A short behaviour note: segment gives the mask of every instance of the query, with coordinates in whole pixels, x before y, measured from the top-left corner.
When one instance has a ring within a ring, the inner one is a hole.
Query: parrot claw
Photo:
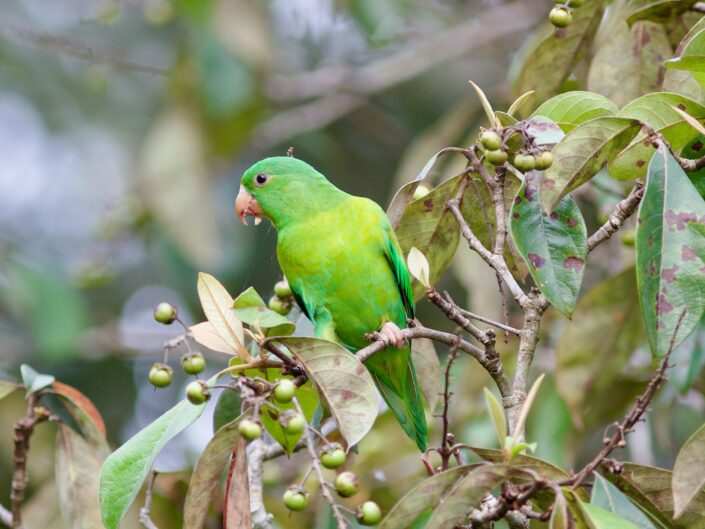
[[[382,327],[380,331],[382,335],[386,340],[388,344],[399,348],[404,347],[406,341],[403,334],[401,329],[397,325],[392,322],[386,322]]]

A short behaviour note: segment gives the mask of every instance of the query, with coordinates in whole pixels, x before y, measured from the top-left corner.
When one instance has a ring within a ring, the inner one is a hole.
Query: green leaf
[[[689,71],[667,68],[665,73],[662,90],[680,94],[702,103],[705,98],[705,91],[699,82],[693,76]],[[679,58],[692,39],[702,31],[705,27],[705,17],[694,24],[679,44],[674,54],[675,58]]]
[[[517,249],[527,265],[534,281],[549,301],[566,316],[570,316],[576,305],[585,267],[588,249],[586,228],[581,212],[571,197],[563,197],[549,216],[543,209],[539,201],[541,185],[538,172],[532,171],[525,174],[525,179],[514,200],[510,214],[509,228]]]
[[[239,437],[238,427],[239,419],[227,424],[218,430],[208,443],[198,460],[191,476],[184,504],[184,520],[183,529],[203,529],[206,520],[211,501],[229,459]]]
[[[506,112],[509,116],[513,116],[521,106],[529,100],[534,95],[535,91],[533,90],[529,90],[521,95],[514,101]]]
[[[570,409],[575,423],[581,427],[588,404],[594,402],[596,395],[601,395],[617,384],[623,369],[634,351],[642,341],[643,331],[636,292],[634,270],[630,268],[597,284],[582,297],[572,319],[559,339],[556,348],[556,384],[559,392]]]
[[[701,492],[705,486],[705,425],[703,425],[688,439],[679,452],[674,465],[672,480],[672,489],[674,504],[674,518],[679,518],[689,505]]]
[[[101,448],[87,441],[67,425],[60,424],[57,432],[55,466],[55,473],[60,506],[62,514],[71,529],[94,529],[102,526],[98,500],[99,480],[99,470],[109,451],[106,444]]]
[[[285,432],[282,426],[278,421],[280,417],[279,411],[268,406],[264,406],[260,408],[260,419],[263,425],[272,438],[280,444],[289,456],[292,452],[303,433],[293,434]],[[314,417],[316,410],[319,405],[319,399],[318,392],[310,381],[297,389],[296,395],[307,422],[311,423]],[[291,378],[281,376],[278,369],[268,369],[266,378],[272,382],[281,378]],[[277,407],[283,411],[296,409],[292,402],[284,404],[277,402]]]
[[[563,138],[553,150],[554,163],[544,172],[541,191],[541,202],[545,209],[552,210],[561,198],[593,177],[609,162],[628,145],[640,130],[641,125],[637,120],[618,117],[601,117],[580,124]]]
[[[647,515],[633,503],[615,486],[598,474],[594,474],[594,480],[590,502],[593,505],[612,512],[628,520],[640,529],[657,529],[657,527]]]
[[[338,424],[339,429],[349,446],[355,445],[368,433],[375,421],[378,409],[377,391],[370,375],[366,368],[354,355],[336,343],[321,339],[301,337],[289,337],[276,340],[285,345],[302,364],[308,376],[316,385],[320,395]]]
[[[491,391],[484,387],[484,395],[486,404],[493,423],[498,442],[500,448],[504,448],[507,436],[507,428],[506,419],[503,407]]]
[[[674,106],[699,119],[705,118],[705,107],[686,97],[676,94],[662,92],[649,94],[627,104],[619,113],[620,117],[635,119],[646,123],[663,136],[666,141],[677,151],[697,137],[698,133],[687,122],[684,117],[674,110]],[[640,132],[633,140],[609,165],[609,172],[612,177],[621,180],[630,180],[644,176],[647,170],[648,163],[655,151],[650,142],[646,142],[647,132]]]
[[[22,364],[20,367],[21,376],[25,387],[27,396],[28,396],[51,385],[55,380],[54,376],[39,373],[27,364]]]
[[[399,189],[393,198],[387,210],[387,214],[391,226],[396,230],[408,205],[412,202],[413,196],[418,186],[428,175],[442,152],[439,151],[428,160],[421,170],[413,180],[407,183]]]
[[[213,417],[213,432],[216,432],[239,416],[242,404],[242,400],[238,391],[225,389],[220,394],[214,408]]]
[[[705,223],[705,204],[680,166],[668,151],[660,149],[650,162],[645,192],[637,216],[636,247],[637,281],[642,311],[653,354],[661,356],[666,353],[682,312],[686,310],[674,345],[678,346],[694,330],[705,310],[705,237],[697,228],[697,223]]]
[[[556,495],[554,507],[549,520],[549,529],[570,529],[575,524],[573,524],[566,500],[562,493]]]
[[[537,108],[532,116],[544,116],[553,120],[566,134],[580,124],[598,117],[615,116],[619,108],[609,99],[599,94],[585,91],[572,91],[560,94],[546,101]]]
[[[419,386],[422,394],[430,410],[434,410],[436,404],[440,398],[441,384],[441,367],[437,352],[433,341],[426,338],[417,338],[411,341],[411,354]]]
[[[673,51],[665,30],[662,25],[651,22],[637,22],[630,29],[625,22],[617,22],[611,27],[609,38],[604,39],[591,62],[587,83],[588,89],[608,97],[620,107],[642,95],[660,90],[664,72],[663,62],[671,56]]]
[[[515,431],[522,432],[524,428],[529,413],[540,388],[545,377],[545,373],[542,373],[535,381],[529,391],[525,399],[515,426]]]
[[[603,1],[596,0],[589,2],[574,11],[573,22],[567,28],[555,31],[547,23],[538,40],[523,53],[524,60],[514,83],[514,89],[519,93],[535,90],[533,101],[543,101],[556,94],[564,80],[568,78],[574,68],[588,52],[604,11]]]
[[[466,475],[478,465],[464,465],[438,473],[422,481],[403,496],[392,508],[379,525],[379,529],[394,529],[411,526],[415,520],[428,511],[435,508],[457,481]]]
[[[525,121],[526,127],[526,132],[534,138],[534,142],[538,145],[553,145],[558,143],[565,135],[561,128],[548,117],[541,115],[534,115],[533,117]]]
[[[549,480],[563,480],[567,478],[568,474],[557,466],[536,457],[523,454],[520,454],[512,459],[511,465],[531,472]],[[499,450],[474,447],[468,447],[471,451],[483,460],[495,463],[501,463],[504,457],[503,452]]]
[[[447,201],[456,195],[461,181],[461,174],[447,180],[432,190],[429,194],[410,203],[400,218],[396,233],[403,255],[407,255],[412,247],[416,247],[427,259],[430,269],[430,283],[434,284],[445,272],[449,267],[458,245],[460,236],[458,223],[446,206]],[[418,281],[413,281],[414,294],[417,299],[423,295],[426,289]]]
[[[665,66],[671,68],[678,70],[686,70],[702,87],[705,86],[705,28],[689,38],[678,57],[666,61]]]
[[[604,509],[598,506],[587,503],[580,502],[580,506],[584,514],[588,519],[591,529],[639,529],[636,525],[622,517],[610,511]]]
[[[668,470],[629,463],[623,463],[623,470],[619,474],[605,473],[604,477],[612,483],[639,506],[662,526],[671,529],[705,529],[705,491],[700,491],[696,497],[677,520],[673,520],[674,509],[671,489],[672,481],[672,473]]]
[[[456,482],[453,486],[443,497],[427,522],[426,529],[444,529],[452,527],[464,521],[469,510],[480,507],[483,497],[496,487],[511,477],[527,475],[520,470],[509,466],[488,464],[472,470]]]
[[[628,16],[627,21],[630,25],[641,20],[648,20],[661,23],[665,23],[672,20],[679,15],[690,10],[697,0],[658,0],[649,2],[635,10]]]
[[[135,498],[157,455],[168,442],[198,419],[205,409],[207,404],[194,405],[187,400],[183,400],[136,434],[107,458],[103,466],[100,478],[100,498],[101,516],[106,529],[116,529]],[[209,386],[215,381],[214,377],[208,382]]]
[[[296,325],[284,316],[269,309],[260,296],[253,287],[250,287],[238,296],[233,303],[234,312],[237,317],[254,329],[258,327],[266,331],[266,336],[283,336],[293,334]]]

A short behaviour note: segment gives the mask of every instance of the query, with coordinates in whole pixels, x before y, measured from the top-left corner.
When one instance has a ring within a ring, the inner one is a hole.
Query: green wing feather
[[[386,255],[394,273],[406,312],[408,318],[413,319],[415,316],[414,300],[410,277],[400,248],[395,236],[390,227],[388,227],[386,235]]]

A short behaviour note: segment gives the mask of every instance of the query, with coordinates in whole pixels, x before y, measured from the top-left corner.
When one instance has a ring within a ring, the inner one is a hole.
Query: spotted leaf
[[[524,182],[516,195],[510,216],[510,230],[518,251],[526,263],[535,282],[550,302],[566,316],[570,316],[575,307],[583,276],[588,249],[586,227],[581,213],[578,207],[570,197],[564,197],[556,206],[553,212],[548,214],[543,210],[539,201],[540,190],[539,173],[533,171],[526,173]]]
[[[671,154],[662,147],[654,156],[649,166],[646,189],[638,212],[636,240],[637,283],[642,311],[652,351],[658,357],[666,353],[681,315],[685,311],[675,344],[680,344],[696,327],[705,309],[705,202]]]

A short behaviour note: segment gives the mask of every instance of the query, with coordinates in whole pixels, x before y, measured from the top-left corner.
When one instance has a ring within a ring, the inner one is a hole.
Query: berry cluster
[[[527,172],[533,170],[546,170],[553,164],[553,156],[550,150],[545,149],[535,146],[532,137],[525,133],[524,129],[518,125],[513,127],[495,128],[481,131],[479,142],[485,150],[484,155],[486,160],[491,164],[497,166],[503,165],[507,162],[511,163],[516,169],[522,172]],[[521,150],[516,150],[508,147],[508,141],[517,134],[521,134],[523,140]]]
[[[293,298],[292,291],[286,279],[283,279],[275,284],[274,289],[274,295],[269,299],[268,307],[272,310],[282,315],[286,315],[290,312],[293,305]]]

